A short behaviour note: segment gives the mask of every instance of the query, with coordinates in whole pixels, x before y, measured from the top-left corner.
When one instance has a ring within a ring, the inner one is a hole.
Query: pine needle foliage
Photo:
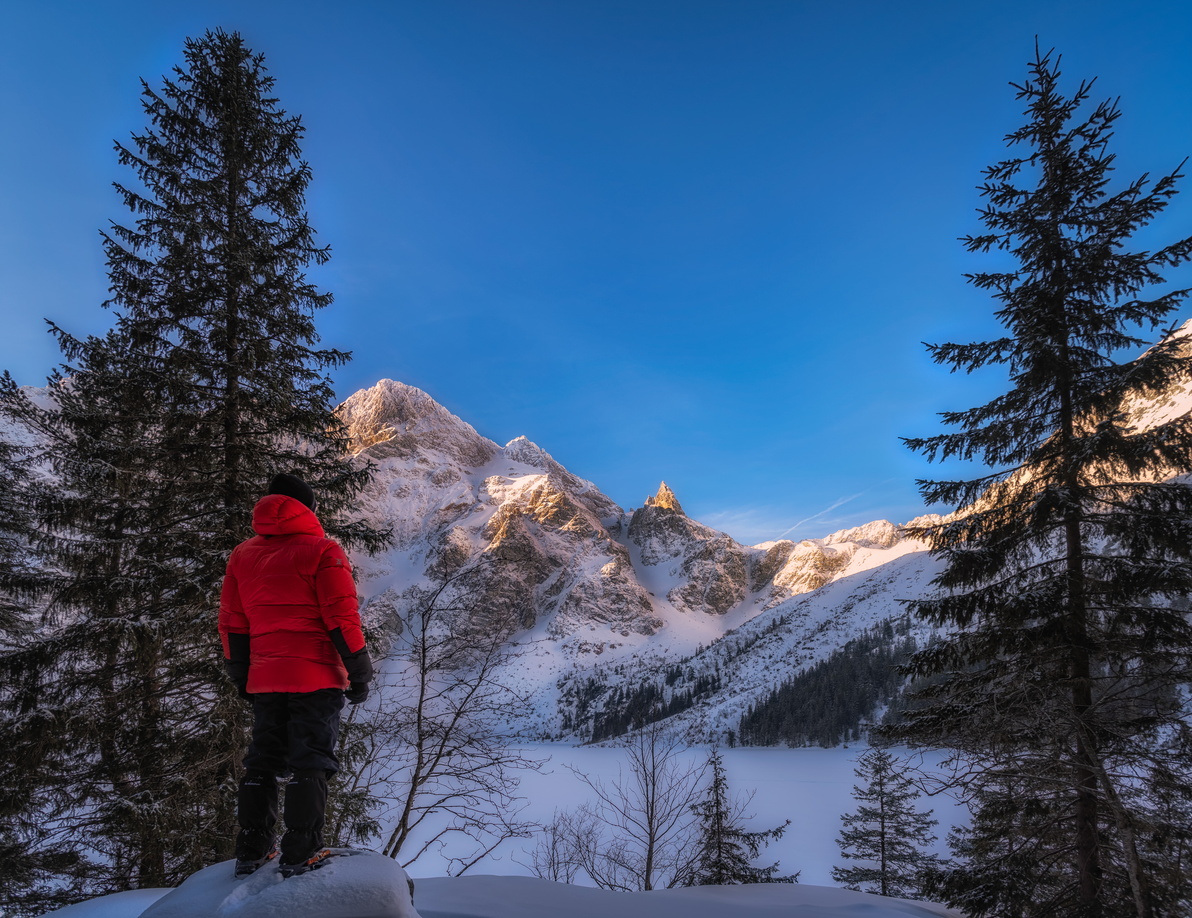
[[[704,799],[692,808],[699,820],[699,858],[689,885],[736,885],[750,883],[795,883],[799,874],[778,876],[778,862],[762,868],[753,865],[763,847],[782,836],[791,821],[769,830],[749,831],[743,825],[743,811],[748,801],[734,800],[730,794],[722,757],[719,750],[712,749],[707,766],[710,775]]]
[[[1008,370],[1010,389],[982,406],[941,415],[952,432],[905,441],[932,460],[973,460],[989,470],[969,480],[919,482],[926,502],[954,506],[955,512],[916,531],[946,563],[933,595],[909,604],[913,612],[948,631],[948,638],[916,655],[909,673],[933,679],[893,735],[902,741],[957,749],[972,786],[993,772],[1041,797],[1031,803],[1056,821],[1046,862],[1056,871],[1050,909],[1023,914],[1098,916],[1112,914],[1122,901],[1138,916],[1153,916],[1158,900],[1142,851],[1140,811],[1127,794],[1158,767],[1178,774],[1168,736],[1183,729],[1179,688],[1188,679],[1192,631],[1181,601],[1192,589],[1192,487],[1175,476],[1192,469],[1192,417],[1139,423],[1136,407],[1186,386],[1192,373],[1187,337],[1165,325],[1189,291],[1164,287],[1163,272],[1189,260],[1192,236],[1152,249],[1133,248],[1133,236],[1164,211],[1177,191],[1179,168],[1153,181],[1145,175],[1114,190],[1115,159],[1108,146],[1121,112],[1114,101],[1091,104],[1092,82],[1081,83],[1070,97],[1061,92],[1060,58],[1037,50],[1026,81],[1015,85],[1027,123],[1006,137],[1012,156],[986,169],[980,214],[987,232],[963,239],[968,252],[992,254],[1008,268],[967,275],[970,283],[994,297],[1005,336],[977,343],[928,345],[933,359],[957,372],[999,366]],[[1142,356],[1130,358],[1150,342],[1144,335],[1161,337]]]
[[[37,567],[32,548],[36,521],[27,498],[33,477],[33,451],[27,446],[0,440],[0,646],[8,646],[20,638],[31,626],[33,602],[45,577]],[[0,404],[0,419],[3,414]]]
[[[43,816],[58,804],[46,790],[40,774],[20,767],[6,768],[7,778],[0,789],[0,908],[19,914],[67,904],[77,890],[73,875],[79,863],[73,852],[56,850]],[[37,597],[47,578],[38,567],[33,550],[36,522],[28,497],[36,479],[30,464],[34,453],[25,445],[0,440],[0,655],[24,646],[35,632],[38,616]],[[26,729],[45,747],[54,747],[53,723],[26,709],[12,712],[14,717],[27,719]],[[0,703],[7,705],[16,700],[12,684],[0,685]],[[8,731],[0,727],[0,744],[7,748]],[[41,761],[53,761],[47,754]]]
[[[0,726],[10,767],[44,776],[36,812],[52,839],[47,850],[74,857],[84,893],[175,884],[198,867],[230,856],[237,772],[247,731],[246,710],[222,673],[215,618],[220,584],[229,550],[250,534],[250,512],[272,473],[285,470],[305,477],[319,493],[321,516],[343,541],[370,549],[386,535],[339,519],[371,472],[350,460],[347,432],[335,416],[327,369],[345,362],[347,353],[318,348],[313,315],[331,301],[305,279],[305,266],[327,260],[327,249],[317,246],[302,203],[311,172],[300,158],[301,121],[280,109],[261,56],[250,51],[237,34],[218,31],[185,42],[185,63],[157,90],[143,83],[142,101],[150,126],[116,151],[137,182],[115,186],[135,219],[103,233],[116,324],[106,335],[81,339],[53,326],[67,363],[49,382],[55,405],[35,404],[5,376],[3,402],[40,440],[53,477],[28,494],[38,517],[37,550],[42,567],[55,575],[41,596],[45,611],[35,633],[0,656],[8,715]]]
[[[919,795],[911,780],[898,772],[898,763],[887,751],[875,748],[867,751],[859,759],[854,774],[864,782],[864,786],[855,785],[853,795],[859,804],[856,812],[842,816],[843,826],[838,841],[842,857],[860,862],[853,867],[833,867],[832,874],[834,881],[850,889],[903,898],[921,898],[925,877],[935,868],[936,858],[924,850],[936,840],[930,829],[937,823],[930,812],[920,812],[913,806]]]

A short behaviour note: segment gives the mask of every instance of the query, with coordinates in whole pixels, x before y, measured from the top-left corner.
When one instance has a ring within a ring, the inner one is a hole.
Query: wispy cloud
[[[749,507],[749,508],[720,511],[697,516],[699,522],[730,535],[739,542],[747,546],[774,539],[774,533],[787,524],[789,516],[777,514],[773,508]]]

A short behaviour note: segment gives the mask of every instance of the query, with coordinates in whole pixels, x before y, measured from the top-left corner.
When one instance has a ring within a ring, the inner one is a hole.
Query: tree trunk
[[[1132,818],[1125,808],[1102,761],[1098,757],[1096,764],[1096,771],[1109,806],[1122,837],[1122,844],[1137,918],[1154,918],[1146,875],[1138,850]]]
[[[1057,346],[1059,352],[1060,378],[1056,381],[1060,404],[1059,433],[1061,441],[1062,482],[1067,494],[1068,507],[1064,512],[1064,536],[1067,565],[1066,609],[1072,713],[1075,736],[1073,774],[1076,797],[1074,811],[1076,856],[1078,876],[1078,899],[1084,918],[1097,918],[1101,915],[1100,900],[1101,873],[1099,845],[1097,783],[1095,765],[1098,754],[1095,735],[1088,721],[1093,707],[1092,686],[1092,665],[1089,647],[1087,594],[1082,523],[1081,486],[1074,443],[1077,434],[1069,356],[1069,332],[1064,321],[1064,285],[1057,285],[1055,304],[1059,327]]]
[[[1096,765],[1098,758],[1096,739],[1088,720],[1093,707],[1091,661],[1087,645],[1088,633],[1083,554],[1079,523],[1071,510],[1066,525],[1068,560],[1068,616],[1069,620],[1071,699],[1075,736],[1073,783],[1076,794],[1074,813],[1079,899],[1083,915],[1093,918],[1101,914],[1100,901],[1101,871],[1099,845],[1098,805]]]

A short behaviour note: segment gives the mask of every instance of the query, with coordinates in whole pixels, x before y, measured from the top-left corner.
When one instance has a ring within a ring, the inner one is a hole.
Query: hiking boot
[[[323,866],[332,855],[332,851],[328,849],[321,849],[302,861],[294,864],[282,863],[280,869],[282,876],[287,879],[305,873]]]
[[[238,857],[236,861],[234,876],[237,878],[245,877],[250,875],[270,861],[278,857],[279,853],[278,849],[275,847],[265,855],[256,858],[246,857]]]

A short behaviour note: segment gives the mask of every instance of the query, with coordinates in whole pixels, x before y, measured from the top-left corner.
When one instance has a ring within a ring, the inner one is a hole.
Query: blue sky
[[[346,2],[48,2],[9,6],[0,45],[0,295],[0,363],[22,383],[40,384],[59,359],[43,319],[80,333],[102,331],[110,323],[99,229],[127,217],[110,183],[128,179],[111,146],[143,127],[138,80],[156,84],[181,58],[183,40],[215,27],[238,31],[265,57],[283,107],[303,117],[313,180],[307,200],[311,221],[334,258],[311,276],[337,300],[318,320],[325,343],[354,351],[354,361],[335,375],[341,397],[387,376],[418,386],[499,443],[524,434],[628,508],[667,480],[690,515],[748,541],[816,536],[881,517],[902,522],[923,511],[913,479],[938,473],[902,448],[898,438],[935,432],[937,411],[969,407],[997,390],[998,379],[953,377],[928,362],[921,341],[970,340],[995,333],[991,303],[960,276],[988,265],[964,252],[956,237],[978,230],[976,183],[1022,118],[1009,81],[1024,79],[1035,39],[1062,52],[1068,84],[1097,75],[1098,96],[1122,97],[1116,146],[1122,178],[1169,171],[1192,152],[1192,5],[1181,2],[704,2],[537,0]],[[1184,195],[1154,227],[1155,239],[1192,233],[1192,200]]]

